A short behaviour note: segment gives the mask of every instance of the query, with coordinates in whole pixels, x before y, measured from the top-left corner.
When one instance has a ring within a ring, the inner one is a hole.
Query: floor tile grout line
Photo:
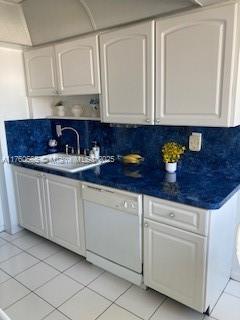
[[[124,310],[133,315],[139,319],[144,320],[144,318],[143,318],[130,310],[126,309],[126,308],[119,305],[114,302],[114,306],[115,305],[119,307]]]
[[[62,271],[51,265],[44,260],[46,260],[51,257],[55,255],[61,251],[61,250],[63,251],[65,250],[77,255],[77,254],[57,244],[55,245],[59,246],[60,250],[47,257],[43,259],[40,259],[27,251],[28,250],[32,249],[32,248],[37,246],[40,244],[37,244],[30,248],[26,249],[21,249],[22,252],[19,253],[13,256],[8,259],[3,261],[4,262],[8,261],[9,260],[17,255],[18,255],[23,252],[24,252],[39,260],[41,262],[43,262],[50,266],[59,272],[64,272],[69,269],[73,266],[75,265],[75,264],[71,266],[63,271]],[[20,249],[19,247],[14,244],[11,244],[19,249]],[[49,241],[48,239],[44,238],[41,237],[44,240]],[[79,255],[79,257],[83,257],[81,256]],[[78,262],[76,264],[80,262],[78,260]],[[37,236],[39,237],[41,236]]]
[[[87,289],[91,291],[100,296],[106,300],[107,300],[111,303],[109,307],[115,303],[115,302],[118,298],[113,301],[99,293],[92,289],[87,286],[82,286],[84,287],[77,292],[71,297],[64,302],[59,306],[56,308],[60,310],[59,308],[61,308],[61,306],[62,306],[70,300],[75,296],[85,289]],[[128,290],[127,288],[124,293]],[[108,308],[103,312],[104,313]],[[63,311],[62,313],[65,315]]]
[[[38,289],[32,290],[22,283],[17,279],[15,277],[8,274],[10,277],[11,278],[3,282],[5,282],[9,281],[11,279],[15,280],[17,282],[28,290],[28,293],[23,297],[17,300],[5,309],[11,308],[10,307],[19,302],[28,296],[28,295],[33,294],[35,295],[52,307],[54,309],[58,309],[46,300],[44,299],[35,292],[37,290],[43,286],[43,285],[38,288]],[[59,270],[55,268],[43,260],[37,259],[39,260],[38,263],[35,264],[35,266],[40,263],[43,262],[47,265],[51,267],[59,273],[53,278],[47,281],[44,285],[46,284],[61,274],[64,274],[64,272],[72,267],[78,263],[79,263],[79,261],[75,264],[68,268],[62,271]],[[16,256],[21,253],[23,252],[27,253],[35,258],[36,258],[36,257],[27,252],[26,250],[28,250],[36,246],[34,244],[31,248],[25,249],[21,249],[22,252],[19,253],[15,255]],[[78,293],[86,287],[83,285],[82,284],[82,288],[76,293],[71,297],[69,299],[73,298],[74,295]],[[7,261],[14,257],[14,256],[13,256],[6,260]],[[19,249],[15,244],[11,244],[14,246],[18,248]],[[57,254],[59,252],[55,252],[53,255]],[[66,276],[72,280],[74,280],[74,279],[72,279],[66,275],[64,276]],[[31,267],[25,270],[26,271],[31,268]],[[80,283],[76,281],[75,279],[75,282],[78,283]],[[65,250],[67,250],[68,249],[63,248]],[[50,256],[46,258],[44,259],[46,259],[50,257]],[[24,272],[24,271],[20,273],[18,274],[20,274]],[[68,250],[70,252],[73,252],[69,250]],[[39,244],[36,245],[37,247]],[[59,247],[62,248],[60,245]],[[72,253],[75,254],[77,253]],[[65,303],[67,300],[64,302]],[[60,307],[62,304],[59,306]]]
[[[45,260],[49,258],[50,256],[42,260],[38,258],[39,262],[34,265],[33,267],[42,262],[56,270],[59,273],[39,287],[33,290],[32,290],[10,275],[10,276],[21,284],[27,289],[31,292],[28,294],[32,293],[36,295],[55,309],[59,310],[61,312],[59,309],[62,305],[66,303],[81,291],[85,288],[86,288],[100,296],[111,302],[110,306],[114,305],[114,304],[132,314],[140,319],[142,319],[139,315],[135,314],[129,310],[117,304],[116,301],[130,289],[133,285],[132,283],[120,296],[119,296],[113,301],[98,292],[93,289],[89,288],[89,285],[102,276],[105,272],[104,270],[94,279],[89,283],[85,285],[69,276],[69,275],[65,273],[74,266],[81,262],[81,261],[76,262],[75,264],[66,269],[62,271],[61,271],[57,269],[53,266],[47,263]],[[77,283],[83,286],[83,287],[57,307],[56,307],[39,295],[38,295],[36,291],[59,276],[61,274],[63,274],[72,280],[73,280]],[[29,250],[30,248],[28,249],[21,249],[22,251],[27,253],[36,258],[35,256],[32,255],[27,251],[24,250]],[[18,275],[25,272],[26,271],[31,268],[32,267],[30,267],[24,271],[18,274]],[[52,256],[57,254],[59,252],[55,252]],[[27,295],[26,296],[19,300],[19,301],[25,298]],[[101,316],[108,308],[100,315]],[[18,302],[17,300],[15,303]],[[69,252],[71,252],[70,249]]]
[[[35,293],[36,293],[36,291],[53,280],[57,277],[61,275],[59,274],[64,274],[64,275],[78,284],[83,285],[81,286],[85,287],[85,285],[65,274],[65,272],[74,266],[79,263],[79,261],[75,264],[71,266],[63,271],[61,271],[57,269],[53,266],[49,264],[43,260],[39,260],[39,262],[33,266],[18,274],[17,276],[20,275],[26,271],[30,269],[40,263],[44,263],[48,266],[54,269],[54,270],[59,273],[53,277],[46,282],[37,288],[33,290],[30,288],[29,288],[20,281],[19,280],[14,278],[13,276],[9,275],[9,276],[13,278],[21,284],[25,286],[28,290],[30,290]]]
[[[55,309],[41,319],[42,320],[44,320],[49,316],[56,311],[60,313],[65,317],[70,320],[73,320],[66,315],[56,308]]]
[[[94,319],[95,320],[99,319],[106,311],[107,313],[108,308],[109,310],[111,306],[115,304],[114,303],[113,301],[105,310]]]
[[[120,295],[113,301],[108,298],[105,297],[99,293],[92,289],[87,286],[87,288],[99,295],[106,299],[110,301],[111,303],[107,309],[105,309],[105,311],[100,314],[95,320],[99,319],[109,308],[115,304],[115,303],[120,297],[121,296],[127,292],[133,285],[132,283],[130,286],[131,287],[129,287]],[[91,284],[93,282],[92,280]],[[99,276],[100,278],[100,275]]]
[[[225,286],[224,289],[221,294],[217,300],[210,313],[211,318],[212,316],[213,311],[214,313],[214,309],[215,309],[223,294],[226,293],[225,291],[229,283],[229,281],[232,279],[229,279],[229,280]]]
[[[22,252],[19,252],[10,257],[5,260],[0,261],[0,264],[7,262],[7,261],[16,256],[23,252],[23,249],[22,251],[21,249]],[[3,248],[5,246],[4,244]],[[2,248],[1,246],[0,250]],[[19,248],[18,247],[18,249],[19,249]]]
[[[56,278],[60,275],[60,273],[54,276],[54,277],[50,279],[46,282],[45,283],[40,285],[40,286],[35,289],[31,289],[29,288],[20,281],[21,280],[15,279],[20,283],[26,287],[34,293],[36,293],[36,291],[40,289],[47,284]]]
[[[53,308],[57,310],[63,314],[65,316],[71,320],[67,315],[62,312],[59,308],[73,298],[73,297],[86,288],[91,291],[98,295],[107,300],[111,303],[110,305],[101,315],[111,306],[114,305],[114,304],[130,313],[142,320],[145,320],[142,318],[138,316],[140,315],[135,314],[129,310],[124,308],[121,306],[115,303],[118,299],[128,291],[133,285],[132,285],[127,289],[118,297],[113,301],[96,291],[88,287],[88,285],[84,285],[80,283],[75,280],[77,283],[82,285],[82,288],[79,290],[57,307],[53,305],[48,301],[37,293],[36,291],[45,285],[53,280],[61,274],[64,274],[64,272],[59,272],[59,274],[55,276],[42,285],[36,289],[33,290],[29,288],[18,280],[13,277],[10,277],[15,280],[25,287],[30,292],[20,299],[16,301],[7,308],[9,308],[15,304],[19,302],[31,294],[34,294]],[[106,272],[103,272],[94,280],[91,283],[97,279],[99,277]],[[52,310],[46,317],[51,314],[54,310]],[[74,280],[70,277],[68,277],[72,280]]]
[[[20,284],[24,286],[29,292],[28,294],[27,294],[23,297],[12,304],[10,305],[12,306],[16,303],[22,300],[28,296],[28,295],[33,294],[35,295],[42,300],[52,307],[53,309],[57,309],[59,307],[56,307],[39,295],[33,290],[30,289],[23,284],[19,281],[17,281],[19,280],[12,278]],[[84,287],[82,288],[69,299],[71,299],[74,295],[78,293],[82,290],[84,289]],[[50,279],[49,281],[51,281]]]
[[[6,245],[5,243],[4,245],[0,247],[0,249],[5,246],[9,244],[20,250],[21,251],[17,253],[10,257],[5,260],[1,261],[0,264],[4,263],[20,254],[24,252],[30,255],[35,258],[36,258],[35,256],[30,254],[27,250],[29,250],[33,248],[34,247],[39,245],[39,242],[38,244],[26,249],[26,248],[24,249],[19,247],[15,244],[9,241],[8,240]],[[41,238],[42,240],[46,240],[45,238]],[[39,258],[36,259],[40,260]],[[39,235],[38,237],[40,237]]]
[[[56,309],[60,308],[63,304],[67,302],[80,292],[86,287],[83,287],[80,289],[72,295],[62,303],[58,306],[57,307],[52,304],[44,298],[38,294],[39,293],[33,291],[32,293],[33,293],[47,303],[55,309]]]
[[[62,272],[71,279],[86,287],[87,287],[96,280],[102,275],[106,272],[104,271],[99,275],[95,278],[93,279],[95,280],[91,280],[88,284],[84,284],[78,280],[77,280],[73,277],[70,275],[66,273],[65,272],[67,271]]]
[[[17,275],[12,275],[5,270],[0,267],[0,270],[4,271],[5,273],[14,278],[26,271],[27,271],[33,267],[39,264],[41,262],[39,261],[35,263],[31,266],[29,267],[28,267],[22,271],[16,274]]]
[[[62,305],[66,303],[81,291],[85,289],[86,288],[91,291],[107,300],[111,303],[109,307],[114,304],[116,300],[120,298],[120,296],[127,292],[132,286],[131,284],[129,288],[128,288],[118,297],[113,301],[104,296],[103,295],[88,287],[91,283],[98,279],[98,278],[106,272],[104,271],[100,274],[93,280],[87,285],[83,285],[83,284],[77,281],[66,274],[64,273],[73,267],[74,266],[81,262],[79,261],[77,262],[68,268],[64,269],[66,270],[61,271],[57,269],[53,266],[47,263],[45,260],[49,258],[50,256],[49,256],[43,260],[37,258],[39,261],[35,265],[35,266],[40,263],[43,262],[55,269],[55,270],[59,272],[60,273],[53,278],[49,280],[38,288],[34,290],[29,289],[26,285],[23,284],[14,277],[10,275],[9,276],[22,285],[28,290],[30,291],[27,295],[17,301],[14,302],[11,306],[20,301],[32,293],[34,294],[47,303],[53,308],[58,310]],[[82,288],[79,290],[73,295],[66,300],[60,305],[57,307],[53,306],[51,303],[39,295],[38,295],[36,291],[60,275],[61,274],[63,274],[72,280],[73,280],[77,283],[82,285]],[[40,244],[35,245],[30,248],[26,249],[19,248],[16,244],[12,244],[23,252],[20,253],[24,252],[36,258],[36,257],[32,255],[26,250],[29,250],[34,247],[39,245]],[[31,268],[31,267],[22,272],[18,274],[18,275],[26,271]],[[52,256],[56,255],[59,252],[55,252]],[[12,257],[8,259],[9,261]],[[108,308],[103,312],[104,313]],[[69,252],[73,252],[71,251],[69,250]]]
[[[17,300],[16,301],[5,308],[3,308],[3,310],[7,310],[6,311],[14,305],[22,300],[28,296],[32,293],[29,289],[28,291],[30,291],[25,295],[23,295],[25,296]]]
[[[37,246],[40,244],[37,244],[30,248],[26,249],[21,249],[22,252],[19,253],[15,255],[4,261],[2,262],[6,262],[17,255],[22,254],[20,253],[24,252],[39,260],[38,264],[39,263],[42,262],[46,264],[54,269],[60,273],[64,273],[79,263],[81,262],[79,261],[75,263],[69,267],[63,270],[60,270],[58,269],[54,266],[48,263],[46,260],[51,257],[57,254],[63,250],[63,251],[65,250],[78,256],[79,256],[79,259],[84,259],[84,257],[86,262],[86,258],[83,256],[65,248],[57,244],[55,245],[59,246],[60,250],[47,257],[43,259],[40,259],[27,251],[28,250],[32,249],[32,248]],[[37,236],[44,240],[51,242],[51,241],[38,235]],[[65,274],[66,275],[73,280],[85,286],[85,285]],[[16,247],[19,249],[20,248],[16,245],[14,244],[12,245]],[[103,271],[99,276],[103,274],[105,272],[103,269]],[[95,281],[98,277],[91,281],[91,282]],[[22,272],[18,274],[20,274],[24,272],[23,270]],[[31,233],[29,230],[28,232],[31,234]],[[13,241],[16,240],[15,238]],[[27,270],[26,268],[25,272]],[[90,284],[89,282],[88,286]],[[34,232],[33,234],[35,235]],[[9,242],[11,243],[10,240]],[[10,276],[12,277],[11,274]]]
[[[162,306],[168,299],[169,299],[166,295],[164,300],[163,298],[163,300],[158,307],[151,315],[148,319],[149,320],[151,320],[153,317],[158,311]]]
[[[118,304],[117,301],[118,299],[134,286],[134,283],[129,289],[120,296],[119,297],[119,298],[118,297],[116,301],[115,299],[114,305],[115,304],[125,310],[140,318],[141,319],[145,320],[143,319],[145,318],[143,318],[137,314],[132,311],[128,310],[127,308],[122,306],[123,305]],[[163,295],[164,296],[163,301],[161,301],[150,315],[147,319],[148,320],[149,320],[160,307],[163,302],[164,304],[164,302],[167,298],[167,297]]]
[[[9,243],[16,247],[22,251],[6,260],[2,261],[1,263],[8,261],[24,252],[38,260],[38,262],[30,267],[13,276],[7,273],[4,269],[0,268],[4,272],[10,277],[10,278],[1,283],[0,285],[12,279],[16,280],[18,282],[26,288],[30,292],[23,297],[24,298],[19,299],[9,306],[8,305],[7,310],[11,306],[25,298],[32,293],[39,297],[53,308],[51,312],[42,319],[47,317],[56,310],[61,313],[65,316],[70,319],[69,317],[59,310],[62,305],[66,303],[81,291],[87,288],[93,292],[106,299],[111,303],[109,307],[102,313],[95,319],[97,319],[109,309],[113,304],[123,309],[132,314],[140,319],[144,319],[138,315],[123,307],[117,304],[117,300],[129,290],[133,285],[128,288],[118,297],[113,301],[98,292],[93,289],[89,288],[89,285],[102,276],[105,272],[104,270],[94,279],[86,285],[85,285],[72,277],[66,273],[67,271],[82,261],[77,262],[71,266],[61,271],[45,261],[45,260],[57,254],[63,250],[67,250],[75,255],[76,253],[64,248],[59,246],[60,250],[55,252],[44,259],[40,259],[27,251],[41,244],[41,242],[34,245],[28,248],[24,249],[11,242],[27,235],[23,235],[19,237],[10,241],[3,238],[6,242],[3,246],[7,245]],[[83,287],[61,304],[57,307],[54,306],[46,300],[37,294],[36,291],[49,282],[50,282],[61,274],[63,274],[69,278],[82,286]],[[51,267],[59,273],[39,287],[33,290],[30,289],[26,286],[16,279],[17,276],[32,268],[42,262]],[[151,315],[148,319],[151,319],[154,315],[160,308],[168,298],[166,296],[165,298]],[[239,299],[239,297],[232,294],[224,291],[223,293],[225,293],[235,297]],[[42,238],[44,240],[49,241],[48,239]],[[84,259],[85,258],[79,255],[79,257]],[[214,310],[216,304],[213,309]]]
[[[162,295],[164,296],[163,301],[161,301],[159,305],[151,314],[148,318],[148,320],[150,320],[153,316],[155,313],[161,306],[168,298],[169,297]]]
[[[234,294],[224,291],[223,294],[226,294],[234,297],[240,300],[240,296],[238,296]]]
[[[24,235],[18,237],[14,239],[10,240],[3,237],[1,237],[1,233],[3,232],[0,232],[0,238],[8,242],[10,242],[20,238],[24,236]],[[22,232],[26,230],[27,229],[23,229],[23,230],[17,232],[13,235],[17,235],[17,234]],[[10,236],[12,235],[10,234],[5,231],[2,231],[8,234]],[[27,233],[29,232],[28,230]]]
[[[212,317],[212,314],[214,310],[221,298],[224,293],[226,291],[223,291],[217,300],[212,309],[209,315],[210,316]],[[224,290],[226,289],[227,285],[226,285]]]
[[[130,283],[130,286],[121,294],[114,300],[114,303],[122,296],[129,290],[131,290],[129,289],[133,287],[133,285],[134,284]]]
[[[20,281],[21,280],[15,279],[15,280],[19,282],[19,283],[23,285],[34,293],[36,293],[36,291],[40,289],[47,284],[59,276],[63,274],[64,275],[70,279],[76,282],[76,283],[81,285],[84,286],[84,285],[71,278],[67,275],[60,271],[54,268],[53,269],[57,272],[59,273],[55,275],[55,276],[48,280],[43,284],[42,284],[38,287],[34,289],[33,290],[29,288]],[[47,266],[51,267],[50,265],[46,264]],[[41,260],[38,264],[42,262]],[[28,270],[31,269],[30,267]],[[35,267],[37,265],[36,263]],[[26,269],[25,271],[27,271]],[[23,271],[22,273],[24,273]]]

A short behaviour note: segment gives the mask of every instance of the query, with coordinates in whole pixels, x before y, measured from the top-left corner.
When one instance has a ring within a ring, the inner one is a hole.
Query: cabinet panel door
[[[83,94],[100,93],[99,59],[98,44],[98,36],[92,36],[68,42],[65,42],[61,44],[56,45],[55,47],[57,58],[57,67],[58,73],[59,89],[63,95],[78,94]]]
[[[47,209],[49,228],[49,238],[55,242],[75,252],[85,255],[85,245],[84,226],[83,217],[82,200],[80,197],[80,184],[76,181],[60,177],[49,175],[46,176],[46,193]]]
[[[148,286],[172,298],[201,312],[206,311],[204,308],[205,272],[206,254],[206,238],[172,227],[153,222],[146,219],[144,226],[144,283]]]
[[[27,169],[17,168],[14,169],[15,177],[15,182],[18,207],[19,221],[21,226],[33,232],[43,236],[47,236],[46,222],[45,207],[43,189],[43,179],[41,174]]]
[[[102,93],[102,120],[105,122],[145,124],[153,124],[154,120],[154,27],[154,22],[148,22],[143,24],[121,29],[104,34],[100,36],[101,69]]]
[[[234,25],[236,10],[236,5],[232,4],[231,5],[199,11],[177,17],[163,19],[156,22],[156,39],[157,43],[156,54],[156,115],[157,123],[161,124],[178,125],[188,125],[225,126],[229,125],[229,117],[231,110],[230,100],[232,75],[232,66],[233,62],[232,53],[234,49]]]
[[[26,51],[24,54],[26,75],[27,80],[28,92],[29,96],[36,96],[53,95],[57,95],[57,87],[55,69],[55,53],[53,47],[44,47],[46,48],[35,49],[30,51]]]

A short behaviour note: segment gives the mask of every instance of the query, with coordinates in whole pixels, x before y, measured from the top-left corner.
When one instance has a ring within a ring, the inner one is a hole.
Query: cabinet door
[[[234,32],[236,13],[236,4],[231,4],[216,8],[210,8],[176,17],[158,20],[156,24],[156,39],[157,43],[156,54],[156,118],[158,124],[179,125],[229,126],[229,115],[231,111],[230,101],[232,74],[232,70],[234,43]]]
[[[59,89],[61,93],[65,95],[76,94],[87,94],[100,93],[99,59],[98,44],[98,36],[92,36],[68,42],[66,42],[56,45],[55,47],[57,58],[57,65],[58,77]]]
[[[38,96],[57,95],[57,89],[55,69],[55,53],[53,47],[44,47],[46,48],[35,49],[30,51],[26,51],[24,54],[26,75],[27,81],[28,92],[29,96]]]
[[[153,124],[154,120],[154,22],[148,22],[143,24],[121,29],[104,34],[100,36],[101,75],[102,87],[102,95],[101,99],[102,109],[102,118],[103,122],[143,124]]]
[[[16,193],[18,208],[19,221],[21,226],[33,232],[43,236],[47,236],[46,222],[45,207],[43,189],[43,179],[41,174],[32,170],[19,168],[14,168],[15,179],[15,183]]]
[[[205,274],[206,252],[206,238],[172,227],[153,222],[146,219],[144,226],[144,283],[148,286],[168,296],[201,312],[206,311],[204,308]]]
[[[49,238],[53,241],[65,247],[82,255],[85,255],[85,245],[84,226],[83,215],[82,200],[80,196],[80,186],[79,182],[69,179],[51,175],[47,175],[46,180],[46,194],[47,210],[49,230]]]

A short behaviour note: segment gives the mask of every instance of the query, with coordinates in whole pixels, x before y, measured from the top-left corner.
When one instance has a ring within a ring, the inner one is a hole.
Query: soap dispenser
[[[95,140],[94,142],[93,140],[93,145],[92,149],[95,160],[99,160],[100,156],[100,148]]]

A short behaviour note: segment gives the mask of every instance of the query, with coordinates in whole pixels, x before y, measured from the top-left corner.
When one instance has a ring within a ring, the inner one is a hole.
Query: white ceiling
[[[24,0],[3,0],[6,2],[16,3],[20,3]]]
[[[178,10],[189,9],[199,5],[203,6],[218,2],[228,0],[0,0],[5,10],[4,12],[1,6],[0,13],[0,36],[1,34],[1,29],[6,30],[7,21],[10,26],[5,33],[9,34],[9,29],[14,33],[18,31],[14,22],[17,18],[21,20],[21,25],[26,34],[30,35],[33,46],[75,36],[93,31],[111,27],[131,22],[158,15],[169,14]]]

